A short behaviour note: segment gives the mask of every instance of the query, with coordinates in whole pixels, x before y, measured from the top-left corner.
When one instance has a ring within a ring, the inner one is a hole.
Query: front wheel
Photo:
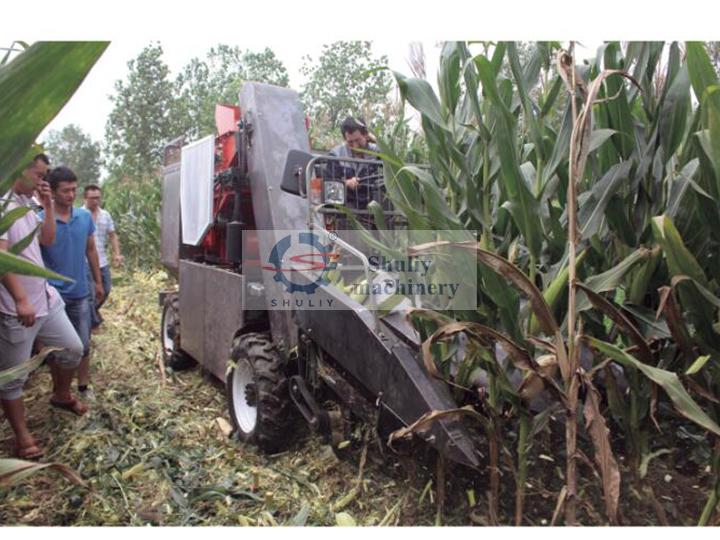
[[[231,354],[231,363],[226,380],[227,399],[231,418],[236,433],[241,440],[254,444],[264,451],[271,453],[284,449],[288,443],[288,426],[291,406],[284,359],[266,334],[250,333],[234,338]]]
[[[163,303],[163,309],[161,319],[161,327],[160,332],[163,362],[165,366],[169,367],[176,371],[188,369],[195,365],[195,361],[180,349],[180,328],[179,299],[177,293],[172,293],[167,295]]]

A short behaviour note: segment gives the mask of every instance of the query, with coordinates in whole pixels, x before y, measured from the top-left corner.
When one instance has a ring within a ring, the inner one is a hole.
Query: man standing
[[[347,190],[347,205],[352,208],[359,209],[365,209],[373,196],[372,190],[378,182],[380,176],[378,164],[365,164],[354,162],[328,162],[328,172],[331,177],[343,179]],[[378,160],[375,156],[368,154],[363,150],[378,151],[377,146],[372,142],[366,125],[362,119],[347,117],[341,125],[341,131],[345,142],[332,149],[329,154],[336,157],[347,157],[355,159]]]
[[[103,287],[105,294],[103,301],[96,301],[94,290],[94,282],[90,273],[88,277],[92,280],[90,288],[91,296],[91,307],[92,322],[91,326],[94,331],[102,322],[102,318],[99,313],[100,308],[108,298],[112,285],[110,267],[106,253],[106,245],[109,238],[113,253],[113,263],[116,267],[122,265],[124,260],[120,252],[119,240],[115,231],[114,223],[110,213],[101,207],[102,197],[102,192],[99,186],[93,184],[85,186],[84,193],[84,208],[90,212],[96,228],[95,235],[95,242],[98,254]]]
[[[87,276],[88,272],[87,268],[88,262],[95,282],[95,293],[98,300],[102,300],[104,295],[97,251],[94,238],[95,227],[90,212],[81,208],[73,208],[77,187],[77,178],[71,169],[61,166],[52,169],[48,177],[54,203],[56,229],[55,242],[42,248],[42,255],[47,267],[58,273],[72,278],[74,282],[49,281],[57,289],[65,302],[67,315],[75,328],[83,344],[83,356],[78,369],[78,389],[82,394],[87,391],[89,380],[90,307],[90,287]]]
[[[50,364],[54,383],[51,405],[83,415],[88,408],[70,392],[71,382],[82,355],[82,344],[65,312],[63,302],[57,292],[44,278],[7,273],[0,277],[0,372],[21,364],[30,358],[34,340],[38,337],[46,346],[64,349],[63,354],[56,355]],[[44,179],[48,169],[48,159],[40,153],[23,172],[22,177],[16,181],[8,195],[8,211],[19,208],[28,208],[0,237],[0,250],[5,251],[32,236],[32,240],[18,255],[37,266],[43,266],[40,244],[49,245],[55,241],[56,226],[50,189]],[[44,452],[29,431],[26,423],[22,392],[27,375],[0,385],[0,399],[2,407],[15,435],[16,455],[22,459],[38,459]],[[46,219],[42,222],[30,205],[34,194],[44,207]]]

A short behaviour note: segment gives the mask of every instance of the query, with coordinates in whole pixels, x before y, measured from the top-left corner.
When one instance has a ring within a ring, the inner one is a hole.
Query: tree
[[[372,54],[370,41],[339,41],[323,47],[321,54],[316,64],[310,56],[305,57],[301,71],[308,79],[302,90],[301,97],[307,113],[313,118],[314,124],[322,129],[335,129],[346,115],[363,116],[371,125],[387,115],[388,96],[392,87],[392,82],[387,71],[380,69],[388,63],[387,57],[383,56],[377,58]]]
[[[279,86],[286,87],[289,85],[289,79],[287,71],[283,63],[279,60],[271,49],[265,48],[262,52],[257,52],[247,51],[244,55],[243,59],[245,64],[245,80],[252,81],[263,82]]]
[[[77,125],[69,124],[61,130],[53,130],[48,133],[44,146],[51,160],[53,166],[62,164],[71,168],[78,177],[80,187],[90,184],[97,184],[100,179],[100,171],[102,164],[100,143],[95,141]]]
[[[114,107],[108,118],[105,140],[110,176],[114,178],[122,178],[126,177],[139,178],[155,174],[162,161],[162,151],[166,142],[178,134],[178,122],[172,83],[169,78],[169,69],[162,59],[163,51],[159,43],[149,44],[135,59],[128,61],[129,74],[125,81],[119,80],[115,82],[115,94],[111,97]]]
[[[184,67],[175,82],[178,99],[178,113],[183,131],[192,139],[215,132],[214,108],[217,103],[236,104],[238,99],[238,94],[243,83],[248,80],[283,86],[287,86],[289,81],[286,68],[271,49],[267,48],[260,52],[243,51],[237,47],[220,44],[209,50],[204,59],[194,58]]]

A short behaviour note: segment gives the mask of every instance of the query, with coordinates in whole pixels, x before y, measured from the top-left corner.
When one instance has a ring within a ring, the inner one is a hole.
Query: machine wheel
[[[168,295],[165,299],[162,312],[160,334],[163,359],[164,365],[178,371],[191,368],[195,365],[195,361],[180,349],[180,329],[179,306],[179,299],[178,294],[174,293]]]
[[[291,404],[285,370],[285,361],[266,334],[250,333],[234,338],[231,356],[233,364],[227,375],[226,381],[227,399],[232,422],[239,439],[254,444],[264,451],[271,453],[282,450],[288,443],[288,427]]]

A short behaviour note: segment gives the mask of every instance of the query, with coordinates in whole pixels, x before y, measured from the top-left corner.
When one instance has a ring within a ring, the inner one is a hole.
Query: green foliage
[[[151,43],[134,59],[128,62],[129,73],[126,79],[115,81],[115,94],[111,97],[114,107],[108,118],[105,137],[105,152],[110,179],[137,179],[157,174],[162,161],[163,150],[168,141],[180,136],[192,140],[215,132],[215,104],[236,104],[242,83],[250,80],[285,86],[289,83],[287,70],[271,49],[265,49],[259,52],[243,51],[237,47],[220,44],[210,49],[204,58],[192,58],[173,81],[163,58],[163,49],[159,43]]]
[[[246,81],[262,82],[279,86],[287,86],[289,82],[287,71],[284,65],[268,47],[260,52],[242,51],[237,47],[221,44],[209,50],[204,59],[194,58],[185,66],[175,81],[175,90],[177,98],[174,113],[179,117],[180,127],[178,134],[185,133],[190,140],[215,133],[215,119],[214,112],[215,104],[236,104],[241,86]]]
[[[0,64],[0,123],[3,127],[0,131],[0,194],[5,194],[39,148],[35,143],[36,138],[68,101],[107,46],[108,42],[39,42],[29,46],[21,42],[24,51],[11,59],[9,50]],[[46,277],[60,277],[13,254],[2,251],[0,255],[0,275],[9,271]],[[0,207],[0,222],[5,214],[7,200]]]
[[[78,177],[80,190],[86,185],[99,183],[102,163],[101,152],[101,144],[92,140],[89,134],[85,133],[80,127],[74,124],[69,124],[59,131],[55,130],[49,132],[44,142],[44,146],[53,166],[65,165],[71,168]]]
[[[307,55],[301,70],[302,74],[308,78],[300,95],[306,111],[320,131],[328,131],[338,127],[346,116],[363,116],[371,127],[381,118],[387,118],[393,115],[392,105],[388,105],[391,86],[391,80],[386,71],[379,69],[387,65],[386,56],[376,57],[372,53],[370,41],[339,41],[325,46],[316,62]]]
[[[132,268],[156,268],[159,264],[160,242],[160,213],[162,192],[160,179],[156,175],[143,178],[119,180],[112,180],[104,184],[104,208],[110,212],[113,217],[126,263]]]
[[[24,166],[33,151],[32,147],[38,135],[68,101],[107,46],[108,42],[37,42],[9,62],[0,66],[0,117],[3,128],[0,132],[0,182],[13,181],[19,168]],[[3,193],[9,184],[3,184]]]
[[[169,77],[169,69],[162,58],[163,51],[159,42],[148,45],[136,58],[128,62],[129,73],[126,80],[118,80],[115,84],[115,92],[111,97],[113,107],[106,125],[105,143],[108,171],[111,178],[136,178],[156,174],[162,160],[162,152],[166,142],[178,135],[179,121],[175,107],[175,97],[173,84]]]
[[[215,132],[215,104],[236,104],[241,84],[250,80],[285,86],[289,83],[287,70],[270,49],[253,52],[222,44],[210,49],[204,58],[193,58],[173,81],[163,58],[163,50],[159,44],[149,44],[138,57],[128,62],[129,74],[126,80],[116,82],[113,109],[106,128],[106,150],[108,157],[109,180],[103,185],[105,206],[114,217],[126,261],[131,267],[148,268],[159,264],[160,211],[161,191],[159,176],[163,150],[168,141],[182,135],[190,140]]]
[[[394,74],[403,99],[420,113],[430,170],[404,167],[390,136],[381,137],[388,192],[396,207],[405,213],[412,228],[441,229],[454,226],[483,233],[478,253],[493,254],[493,263],[478,266],[478,310],[445,314],[464,324],[478,323],[502,332],[502,343],[513,342],[512,351],[526,350],[532,358],[521,371],[546,357],[549,349],[562,375],[562,392],[543,378],[544,388],[569,408],[573,383],[586,386],[585,414],[599,419],[598,401],[587,401],[597,387],[607,394],[611,414],[625,437],[628,463],[636,477],[643,455],[649,455],[652,425],[661,410],[666,422],[669,410],[696,421],[714,433],[720,420],[715,404],[720,393],[720,264],[720,146],[720,90],[716,73],[702,44],[681,44],[609,42],[600,47],[594,59],[566,64],[565,80],[554,70],[557,43],[536,43],[520,48],[514,43],[498,43],[475,55],[466,43],[445,43],[441,55],[437,95],[425,80]],[[442,375],[486,370],[489,447],[505,444],[497,431],[518,433],[520,420],[529,416],[525,399],[537,372],[517,378],[515,361],[498,370],[498,348],[466,335],[474,344],[460,360],[436,345],[434,360]],[[586,283],[574,312],[593,347],[604,353],[593,359],[585,348],[585,375],[578,379],[564,368],[568,317],[568,187],[571,134],[575,126],[574,163],[586,162],[576,183],[578,226],[578,280]],[[605,467],[612,462],[602,428],[591,431],[588,423],[588,437]],[[630,388],[626,395],[618,393],[616,375],[599,363],[608,357],[626,369],[621,377]],[[423,340],[442,333],[445,324],[439,318],[417,322]],[[587,125],[574,120],[570,99],[562,98],[574,79],[577,111],[590,115]],[[653,384],[661,385],[669,399],[658,409]],[[633,83],[606,70],[620,70],[633,77]],[[552,314],[536,310],[543,296]],[[699,357],[707,357],[701,369],[690,369]],[[516,414],[501,421],[500,412],[510,409]],[[554,318],[562,336],[545,323]],[[527,459],[522,448],[518,448],[518,460]],[[602,384],[592,379],[605,372]],[[604,489],[619,493],[609,482]],[[458,344],[448,339],[450,350]]]
[[[289,77],[284,64],[280,61],[272,50],[266,47],[265,49],[259,52],[247,51],[243,54],[243,58],[245,66],[245,80],[250,81],[261,82],[278,86],[287,87],[289,83]]]

